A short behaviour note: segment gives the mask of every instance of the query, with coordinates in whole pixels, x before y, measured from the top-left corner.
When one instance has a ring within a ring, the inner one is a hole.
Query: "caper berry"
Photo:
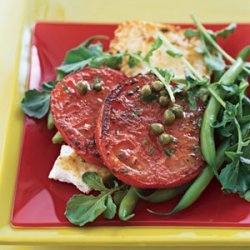
[[[167,90],[165,89],[163,89],[160,91],[160,95],[165,96],[169,95],[168,94]]]
[[[160,92],[164,87],[164,84],[160,81],[156,81],[152,83],[151,88],[152,90],[156,92]]]
[[[159,136],[159,140],[160,144],[165,145],[166,145],[173,141],[173,137],[170,135],[166,133],[164,133]]]
[[[170,100],[168,96],[160,96],[158,100],[159,103],[162,107],[166,107],[170,102]]]
[[[174,105],[172,109],[174,113],[177,118],[183,118],[184,115],[183,108],[181,105],[175,104]]]
[[[148,96],[152,93],[151,89],[149,85],[146,85],[142,87],[140,91],[140,94],[143,96]]]
[[[98,82],[100,83],[96,83],[93,85],[93,89],[96,91],[101,91],[103,87],[104,83],[102,82]]]
[[[77,81],[76,87],[80,95],[85,94],[86,94],[88,90],[88,86],[89,86],[87,81],[79,81],[78,83]]]
[[[163,133],[164,131],[164,126],[160,123],[154,123],[150,124],[150,126],[152,130],[155,135],[159,135]]]
[[[170,109],[169,109],[165,111],[164,114],[164,115],[163,119],[165,124],[170,125],[175,121],[175,116],[174,112]]]

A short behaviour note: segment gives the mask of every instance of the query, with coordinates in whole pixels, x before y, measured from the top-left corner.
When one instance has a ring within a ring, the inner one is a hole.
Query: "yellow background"
[[[250,0],[164,0],[115,0],[14,0],[0,0],[0,105],[0,165],[3,161],[3,156],[7,155],[12,156],[10,152],[3,151],[3,144],[6,137],[7,121],[13,118],[20,120],[23,118],[20,112],[12,109],[12,113],[8,112],[10,109],[10,103],[20,103],[20,96],[11,95],[13,88],[19,88],[18,82],[18,66],[20,58],[21,37],[23,32],[24,26],[30,26],[34,21],[39,20],[87,22],[120,22],[129,19],[143,19],[152,21],[173,22],[190,22],[188,13],[193,12],[200,18],[202,22],[229,22],[233,21],[242,22],[250,22]],[[7,143],[20,144],[20,133],[16,131],[14,124],[8,124],[12,129],[12,141]],[[0,250],[33,249],[46,249],[43,247],[12,247],[0,246]],[[10,194],[13,192],[13,185],[6,191]],[[235,248],[222,247],[218,249],[240,249],[239,247]],[[16,159],[10,159],[9,163],[16,164]],[[0,203],[4,201],[3,197],[0,197]],[[198,248],[194,248],[207,250],[212,248]],[[116,248],[98,248],[103,250]],[[63,247],[50,249],[65,249]],[[195,249],[185,247],[185,250]],[[7,184],[9,180],[4,180]],[[95,249],[93,248],[84,248],[87,249]]]

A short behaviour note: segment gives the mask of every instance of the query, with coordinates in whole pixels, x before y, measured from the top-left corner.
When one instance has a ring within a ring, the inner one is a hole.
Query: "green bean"
[[[190,184],[191,183],[188,183],[177,187],[171,188],[166,188],[158,189],[151,194],[147,196],[142,195],[140,192],[137,192],[137,194],[141,199],[154,203],[158,203],[170,200],[174,198],[185,191]]]
[[[121,220],[126,221],[132,218],[135,214],[132,213],[134,210],[139,199],[137,192],[139,192],[139,189],[131,186],[129,190],[122,200],[120,205],[118,213],[120,221]]]
[[[51,130],[54,128],[54,121],[52,116],[52,112],[50,111],[49,111],[47,119],[47,127],[50,131]]]
[[[246,61],[250,55],[250,46],[249,45],[245,47],[238,53],[237,58],[240,58],[244,61]]]
[[[174,213],[178,211],[180,211],[188,207],[194,203],[200,196],[202,193],[206,188],[211,181],[214,175],[213,171],[208,165],[203,171],[191,185],[187,190],[181,199],[173,210],[168,213],[159,213],[151,210],[147,210],[150,212],[157,215],[166,216],[172,215]],[[224,155],[225,152],[229,146],[229,140],[227,140],[219,147],[215,161],[215,164],[214,164],[217,169],[223,164],[225,156]]]
[[[217,101],[215,97],[212,96],[210,99],[203,116],[201,130],[200,138],[201,140],[201,147],[202,153],[208,165],[213,166],[216,155],[216,150],[214,136],[214,130],[211,126],[217,119],[218,114],[221,107],[221,104]],[[242,72],[244,63],[240,57],[229,69],[228,71],[224,73],[219,82],[220,83],[224,85],[228,85],[234,82],[238,75]],[[216,89],[216,94],[222,98],[222,99],[226,96],[226,92],[220,89],[218,89],[217,91]]]
[[[52,140],[53,144],[56,144],[64,142],[64,140],[62,136],[59,131],[53,136]]]

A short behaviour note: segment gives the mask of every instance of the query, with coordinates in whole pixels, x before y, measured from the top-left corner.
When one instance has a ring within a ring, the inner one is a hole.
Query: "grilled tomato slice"
[[[203,112],[203,105],[199,103],[196,111],[191,111],[185,97],[177,98],[175,104],[168,103],[167,97],[167,93],[159,83],[154,75],[142,75],[140,74],[135,77],[126,79],[124,85],[119,86],[110,93],[106,99],[99,114],[96,132],[96,142],[100,153],[105,164],[117,178],[128,184],[143,188],[161,188],[178,186],[191,180],[198,175],[203,168],[204,162],[199,147],[199,122]],[[159,98],[164,95],[166,98]]]
[[[87,68],[64,77],[55,87],[51,94],[51,109],[56,128],[62,135],[67,144],[74,148],[79,155],[91,163],[102,165],[102,161],[98,152],[95,142],[94,134],[95,134],[97,116],[105,98],[110,92],[114,88],[118,86],[120,81],[126,78],[124,74],[118,71],[106,68],[99,69]]]

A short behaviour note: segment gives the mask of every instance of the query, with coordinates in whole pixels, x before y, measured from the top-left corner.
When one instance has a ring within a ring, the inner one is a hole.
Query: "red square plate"
[[[73,186],[61,183],[48,179],[48,175],[59,152],[60,146],[51,144],[51,139],[55,131],[48,131],[46,127],[46,121],[31,119],[26,117],[24,122],[23,143],[20,156],[19,171],[17,182],[13,211],[11,221],[14,226],[30,227],[51,226],[61,226],[70,225],[64,214],[66,203],[73,194],[80,193]],[[235,227],[250,226],[250,204],[241,199],[236,195],[229,195],[223,194],[218,183],[214,180],[197,202],[189,208],[183,211],[169,217],[158,217],[147,212],[146,208],[159,211],[169,211],[179,199],[159,204],[152,204],[142,201],[140,201],[135,211],[136,215],[133,219],[125,223],[120,221],[116,218],[110,221],[100,218],[90,225],[96,226],[109,225],[132,225],[136,226],[143,225],[174,225],[197,226],[231,226]],[[115,29],[118,25],[95,24],[75,24],[37,23],[33,33],[31,52],[30,78],[29,85],[30,88],[39,88],[39,84],[42,82],[55,79],[56,76],[55,67],[61,64],[67,50],[78,45],[90,36],[101,34],[106,35],[112,38]],[[234,57],[241,48],[250,43],[250,25],[244,24],[240,24],[233,35],[229,37],[226,41],[220,40],[221,45]],[[216,30],[225,26],[224,25],[207,25],[208,29]],[[106,50],[108,47],[108,40],[104,43]]]

